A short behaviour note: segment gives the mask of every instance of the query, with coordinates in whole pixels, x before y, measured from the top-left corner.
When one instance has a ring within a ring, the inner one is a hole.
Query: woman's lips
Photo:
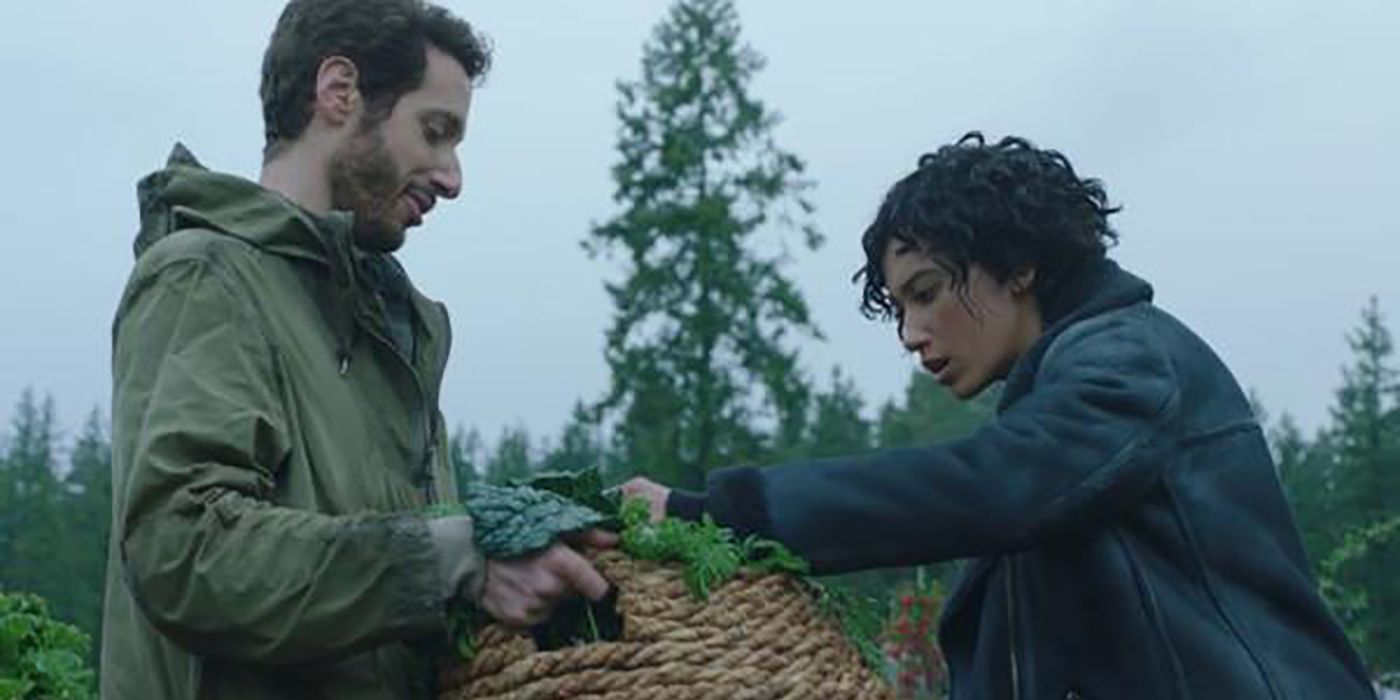
[[[941,374],[948,367],[949,363],[948,358],[935,358],[922,363],[925,369],[937,379],[941,382],[942,380]]]

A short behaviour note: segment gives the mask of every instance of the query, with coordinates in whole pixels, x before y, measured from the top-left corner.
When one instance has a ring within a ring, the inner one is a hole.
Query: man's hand
[[[545,621],[558,603],[579,594],[597,602],[609,591],[609,584],[588,561],[566,544],[556,543],[545,550],[519,558],[507,560],[487,560],[486,565],[486,580],[480,602],[481,608],[496,620],[510,627],[525,628]],[[576,545],[603,548],[614,546],[616,535],[598,530],[590,530],[567,538]]]
[[[622,493],[628,497],[643,499],[648,503],[652,522],[658,522],[666,516],[666,505],[670,493],[670,489],[643,477],[636,477],[619,486]]]

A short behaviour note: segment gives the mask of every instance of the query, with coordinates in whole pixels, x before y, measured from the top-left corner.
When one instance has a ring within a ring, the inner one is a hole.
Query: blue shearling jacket
[[[1188,700],[1358,700],[1375,698],[1362,663],[1320,598],[1264,437],[1238,384],[1212,350],[1182,323],[1152,304],[1151,286],[1104,259],[1046,307],[1047,331],[1009,372],[995,419],[968,439],[930,446],[757,468],[737,467],[712,472],[704,495],[674,492],[668,506],[677,515],[709,513],[723,525],[780,540],[809,560],[820,573],[972,558],[944,611],[939,637],[950,671],[953,700]]]

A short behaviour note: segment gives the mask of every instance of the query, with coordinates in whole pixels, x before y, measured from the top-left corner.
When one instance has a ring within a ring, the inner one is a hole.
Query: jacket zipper
[[[1010,667],[1012,699],[1019,700],[1019,670],[1017,652],[1016,602],[1014,588],[1015,558],[1009,555],[1007,559],[1006,594],[1006,599],[1008,619],[1008,647]]]
[[[395,344],[379,333],[372,324],[360,319],[360,324],[369,336],[390,350],[391,354],[398,360],[411,378],[418,400],[410,407],[412,422],[422,429],[414,431],[423,441],[421,449],[415,446],[415,454],[420,455],[418,467],[423,477],[421,487],[425,502],[430,504],[435,502],[435,480],[431,467],[431,462],[435,440],[433,422],[426,407],[427,395],[417,371],[412,364],[402,353]]]

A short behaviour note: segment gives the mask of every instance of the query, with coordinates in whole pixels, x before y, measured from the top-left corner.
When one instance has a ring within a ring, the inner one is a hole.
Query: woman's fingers
[[[656,523],[666,517],[666,503],[670,493],[670,489],[643,477],[636,477],[621,485],[620,489],[625,496],[644,499],[649,504],[651,520]]]

